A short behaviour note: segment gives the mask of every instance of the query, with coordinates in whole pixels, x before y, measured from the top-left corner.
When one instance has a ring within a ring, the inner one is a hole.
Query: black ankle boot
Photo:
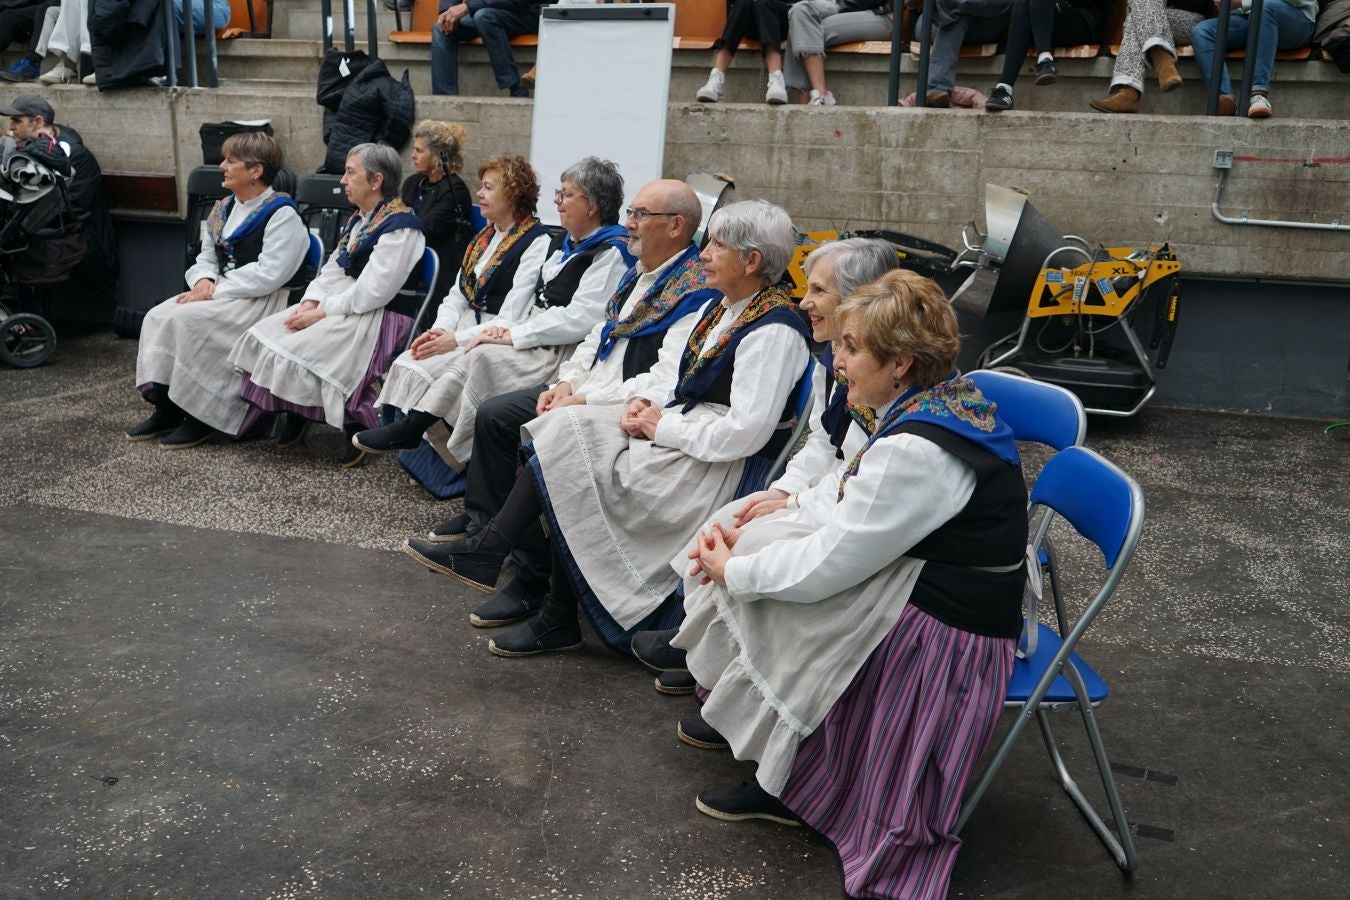
[[[421,443],[423,433],[436,422],[438,417],[433,414],[416,410],[412,410],[401,420],[390,425],[372,429],[359,431],[352,436],[351,441],[354,446],[372,454],[380,454],[395,451],[416,449]]]
[[[288,448],[300,442],[303,438],[309,424],[309,420],[297,414],[289,412],[278,413],[275,429],[275,435],[276,445],[280,448]]]
[[[635,659],[642,665],[654,674],[659,675],[665,672],[687,671],[685,660],[685,651],[672,647],[670,643],[678,633],[678,628],[664,630],[639,632],[632,639],[630,649]]]
[[[184,417],[180,424],[171,432],[159,440],[159,444],[163,449],[174,450],[185,449],[194,447],[211,439],[216,433],[215,429],[189,415]]]
[[[126,432],[127,439],[131,441],[144,441],[154,439],[171,432],[181,424],[185,414],[177,407],[171,403],[165,402],[155,404],[153,413],[132,429]]]
[[[412,538],[404,542],[404,552],[432,571],[447,575],[485,593],[495,593],[495,585],[506,557],[512,549],[511,543],[490,523],[479,535],[458,541],[440,543]]]
[[[539,615],[523,624],[506,629],[489,642],[489,651],[495,655],[506,657],[520,657],[552,652],[565,652],[579,649],[583,646],[575,600],[572,596],[560,598],[555,594],[549,594],[545,599]]]
[[[474,627],[491,628],[505,626],[530,618],[540,609],[547,595],[547,583],[533,581],[517,576],[491,599],[482,604],[470,614],[469,621]]]
[[[359,425],[349,423],[344,426],[344,433],[347,438],[344,452],[339,461],[340,468],[347,469],[361,466],[365,461],[368,455],[367,451],[354,441],[354,437],[360,428]]]

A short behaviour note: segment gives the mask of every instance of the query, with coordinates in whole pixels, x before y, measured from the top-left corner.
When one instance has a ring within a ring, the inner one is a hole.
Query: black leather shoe
[[[510,625],[531,617],[539,610],[547,593],[547,584],[533,584],[517,576],[492,598],[481,605],[469,615],[469,621],[475,627],[492,628]]]
[[[655,631],[638,632],[633,638],[630,645],[634,658],[647,669],[657,675],[671,671],[686,671],[685,651],[671,647],[670,642],[678,632],[678,628]]]
[[[579,624],[574,620],[562,624],[550,626],[543,622],[544,616],[540,615],[529,621],[503,631],[489,641],[488,649],[494,655],[511,658],[529,656],[552,652],[561,652],[577,650],[583,646]]]
[[[466,542],[438,543],[410,538],[404,544],[403,551],[430,570],[453,578],[477,590],[490,594],[496,593],[495,584],[500,574],[502,561],[499,556],[478,553],[474,550],[463,547]]]
[[[157,405],[152,414],[132,429],[126,432],[127,439],[131,441],[144,441],[154,439],[171,432],[177,428],[184,418],[184,414],[176,409],[166,409]]]
[[[777,798],[771,795],[758,785],[757,780],[733,785],[726,785],[704,791],[696,797],[696,807],[705,814],[726,821],[742,821],[752,819],[761,819],[795,827],[800,826],[800,819]]]
[[[461,513],[435,526],[429,533],[427,540],[436,543],[460,540],[474,536],[480,529],[476,526],[468,513]]]
[[[671,672],[663,672],[654,679],[654,687],[656,691],[663,694],[676,696],[694,694],[696,682],[693,676],[688,671],[673,671]]]
[[[303,438],[309,424],[309,420],[294,413],[284,412],[278,415],[275,432],[277,446],[281,448],[288,448],[300,442]]]
[[[682,742],[701,749],[729,749],[729,742],[699,715],[694,715],[681,719],[677,727],[677,736]]]
[[[372,454],[382,454],[395,451],[418,449],[423,439],[420,430],[415,434],[409,434],[410,429],[404,425],[405,419],[390,425],[358,432],[352,436],[351,442],[355,447]]]
[[[162,448],[169,450],[178,450],[194,447],[211,439],[216,433],[215,429],[190,416],[186,416],[180,424],[172,432],[160,439],[159,444]]]

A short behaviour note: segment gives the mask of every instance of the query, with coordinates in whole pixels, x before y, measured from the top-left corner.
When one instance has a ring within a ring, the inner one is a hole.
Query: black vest
[[[911,433],[928,440],[970,465],[978,479],[973,494],[962,511],[906,552],[908,556],[926,561],[908,602],[925,613],[954,628],[981,635],[996,637],[1018,637],[1022,629],[1021,601],[1026,574],[1024,565],[1009,572],[989,572],[976,567],[1012,566],[1025,558],[1028,534],[1027,493],[1020,467],[1008,464],[982,448],[944,428],[929,423],[917,422],[899,426],[893,434]]]
[[[528,240],[523,238],[513,245],[509,254],[510,258],[499,265],[486,285],[483,292],[479,293],[475,299],[482,304],[484,314],[498,315],[505,299],[513,287],[515,275],[526,250],[532,242],[547,234],[542,229],[535,237]],[[473,279],[473,274],[469,272],[468,277]]]
[[[235,242],[233,255],[228,251],[223,243],[217,242],[214,246],[218,276],[222,276],[233,269],[256,262],[262,251],[266,227],[272,216],[284,206],[278,205],[268,212],[262,222],[247,235]]]
[[[574,254],[563,265],[561,269],[551,281],[545,282],[542,267],[535,289],[535,306],[543,310],[555,307],[563,307],[569,305],[582,278],[599,254],[611,248],[607,243],[601,243]],[[552,237],[546,259],[561,247],[565,233]]]

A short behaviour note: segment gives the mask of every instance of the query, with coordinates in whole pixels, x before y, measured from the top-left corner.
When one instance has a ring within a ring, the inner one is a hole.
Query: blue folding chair
[[[959,834],[1033,716],[1039,725],[1048,752],[1063,787],[1123,870],[1132,871],[1136,862],[1135,850],[1093,710],[1109,695],[1106,682],[1075,652],[1078,642],[1115,591],[1137,545],[1145,514],[1144,495],[1136,482],[1101,456],[1083,447],[1071,447],[1056,454],[1043,468],[1031,493],[1032,547],[1041,547],[1053,517],[1060,516],[1103,554],[1107,575],[1078,618],[1071,621],[1058,597],[1055,602],[1058,630],[1039,623],[1039,640],[1034,651],[1016,660],[1003,707],[1018,710],[1018,715],[965,801],[954,830]],[[1079,710],[1114,823],[1114,833],[1073,780],[1056,744],[1048,716],[1049,712]]]
[[[419,270],[420,276],[415,288],[403,288],[397,293],[400,298],[421,296],[422,300],[414,317],[408,341],[408,348],[416,337],[430,325],[423,325],[427,320],[431,305],[436,295],[436,289],[440,275],[440,263],[438,254],[428,246],[424,251]]]

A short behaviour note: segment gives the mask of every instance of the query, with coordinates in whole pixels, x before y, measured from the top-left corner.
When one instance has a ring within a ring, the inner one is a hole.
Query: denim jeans
[[[1280,0],[1264,0],[1259,41],[1253,57],[1245,62],[1253,67],[1252,90],[1267,91],[1270,86],[1277,49],[1293,49],[1305,46],[1310,42],[1314,25],[1300,10]],[[1202,77],[1208,86],[1215,51],[1217,19],[1208,19],[1196,25],[1192,31],[1192,40],[1196,62],[1199,66]],[[1247,14],[1234,11],[1230,17],[1227,34],[1227,49],[1245,48],[1249,29],[1249,18]],[[1234,95],[1226,63],[1221,70],[1220,93]]]
[[[229,0],[212,0],[213,22],[214,29],[218,31],[224,28],[229,24],[231,12]],[[193,21],[195,34],[199,36],[203,34],[205,27],[205,10],[203,0],[192,0]],[[183,24],[183,0],[174,0],[174,10],[176,24],[181,34]],[[266,23],[259,23],[259,27],[264,27]],[[242,25],[247,29],[247,21]]]
[[[511,38],[523,34],[537,33],[538,27],[538,10],[521,11],[516,9],[483,8],[459,20],[455,30],[449,35],[444,34],[437,25],[433,24],[431,58],[433,94],[454,95],[459,94],[457,52],[459,44],[481,37],[488,55],[497,86],[502,89],[509,89],[519,85],[520,75],[509,42]]]

